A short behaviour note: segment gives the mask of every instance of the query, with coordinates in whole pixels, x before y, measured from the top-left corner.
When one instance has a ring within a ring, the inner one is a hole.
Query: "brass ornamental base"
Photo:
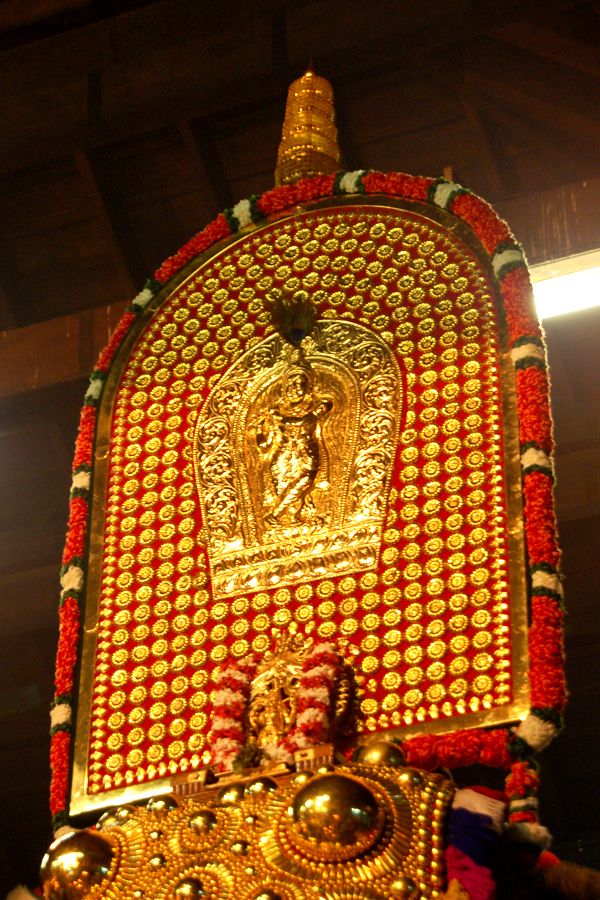
[[[435,898],[443,891],[443,822],[453,791],[444,777],[397,766],[398,756],[379,745],[375,754],[362,750],[363,762],[292,771],[226,776],[211,784],[196,782],[193,795],[177,786],[177,794],[151,800],[144,806],[123,806],[102,815],[95,830],[76,831],[55,841],[41,865],[45,900],[76,900],[101,897],[110,900],[205,898],[247,900],[301,900],[307,897],[323,900],[386,900],[390,898]],[[390,764],[380,764],[387,754]]]

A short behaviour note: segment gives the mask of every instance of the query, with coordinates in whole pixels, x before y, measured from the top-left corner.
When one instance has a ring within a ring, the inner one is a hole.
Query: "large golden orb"
[[[206,895],[202,883],[198,878],[188,877],[179,882],[176,886],[174,895],[177,900],[198,900]]]
[[[192,816],[189,821],[189,825],[194,832],[199,835],[206,835],[216,827],[217,823],[217,818],[214,812],[208,809],[201,809]]]
[[[52,844],[42,861],[40,874],[45,900],[79,900],[87,895],[93,886],[109,880],[110,872],[114,856],[113,848],[105,838],[93,831],[78,831],[61,837]]]
[[[358,758],[359,762],[370,765],[378,765],[394,767],[402,767],[406,765],[404,754],[401,748],[396,744],[390,741],[380,739],[372,741],[360,750]]]
[[[385,815],[369,787],[359,779],[344,774],[330,773],[314,778],[300,789],[294,797],[291,810],[293,822],[289,831],[290,838],[299,850],[314,858],[321,860],[341,861],[353,858],[372,846],[382,833]]]

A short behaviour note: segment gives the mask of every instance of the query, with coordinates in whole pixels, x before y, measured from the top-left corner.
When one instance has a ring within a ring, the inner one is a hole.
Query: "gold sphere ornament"
[[[382,833],[385,819],[385,813],[370,788],[359,779],[343,774],[332,774],[328,773],[314,778],[297,792],[292,802],[292,822],[289,826],[289,838],[298,850],[311,858],[323,861],[342,861],[351,859],[373,846]]]
[[[132,806],[122,806],[113,811],[119,825],[120,825],[128,819],[129,819],[132,813],[136,808]]]
[[[277,784],[274,779],[267,776],[259,776],[246,783],[245,790],[246,795],[249,795],[263,793],[261,794],[272,792],[277,789]]]
[[[200,810],[191,817],[189,821],[190,828],[198,835],[205,835],[214,829],[217,824],[217,816],[210,810]]]
[[[307,770],[298,772],[292,779],[293,784],[304,784],[312,778],[314,774],[312,771],[305,771]]]
[[[119,819],[116,814],[116,810],[114,809],[106,812],[101,816],[96,825],[96,828],[99,830],[118,826],[120,823]]]
[[[400,900],[411,900],[420,896],[419,888],[413,880],[405,876],[399,876],[390,886],[389,888],[391,896]]]
[[[196,900],[206,895],[201,881],[196,878],[185,878],[176,885],[174,893],[176,900]]]
[[[231,852],[238,856],[242,856],[247,854],[249,847],[248,842],[244,840],[240,840],[231,844],[230,848]]]
[[[148,810],[158,816],[164,816],[177,807],[177,802],[172,796],[166,795],[168,796],[152,798],[148,801],[147,808]]]
[[[376,740],[371,742],[361,749],[358,757],[358,761],[364,764],[371,765],[377,765],[395,767],[402,767],[406,765],[404,753],[401,748],[396,744],[390,741],[384,740]]]
[[[255,896],[254,900],[282,900],[281,895],[273,890],[268,889],[262,891]]]
[[[241,801],[244,795],[245,786],[243,782],[233,782],[219,789],[216,796],[219,801],[224,804],[235,804]]]
[[[52,844],[42,860],[40,876],[45,900],[79,900],[87,895],[92,888],[110,880],[113,873],[114,851],[112,845],[102,836],[92,831],[77,831],[61,837]]]

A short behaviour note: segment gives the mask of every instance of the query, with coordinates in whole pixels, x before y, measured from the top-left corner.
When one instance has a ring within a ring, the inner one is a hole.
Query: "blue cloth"
[[[453,808],[449,815],[448,843],[459,849],[477,864],[486,867],[491,867],[494,851],[498,836],[492,825],[492,820],[489,816],[472,812],[461,808]]]

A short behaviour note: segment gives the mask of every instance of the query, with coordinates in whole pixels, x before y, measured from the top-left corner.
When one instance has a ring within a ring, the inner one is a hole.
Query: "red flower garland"
[[[210,731],[208,739],[211,753],[211,763],[216,772],[223,772],[231,769],[236,756],[243,749],[245,740],[245,717],[249,697],[251,680],[256,669],[256,662],[252,656],[237,662],[230,662],[216,668],[213,679],[215,687]]]
[[[297,185],[281,185],[264,193],[257,201],[257,207],[264,216],[268,216],[281,211],[295,205],[298,201]]]
[[[50,761],[52,772],[50,792],[50,809],[53,816],[55,816],[64,810],[69,776],[69,760],[70,734],[65,731],[58,731],[51,737],[50,756]]]
[[[501,290],[504,302],[504,308],[508,327],[510,344],[522,336],[539,336],[541,331],[533,303],[533,292],[528,272],[524,267],[518,267],[506,273],[502,279]]]
[[[362,182],[365,192],[369,194],[376,193],[388,194],[409,199],[427,201],[429,188],[436,182],[433,178],[427,178],[420,176],[412,176],[401,173],[385,173],[372,171],[363,175]]]
[[[333,644],[317,644],[303,662],[302,673],[298,687],[296,724],[293,732],[282,741],[280,746],[288,754],[292,754],[299,749],[325,742],[330,739],[331,710],[334,690],[340,667],[340,658]]]
[[[524,796],[529,793],[535,793],[539,786],[539,774],[528,764],[521,761],[517,761],[511,767],[511,771],[505,782],[506,792],[509,798]]]
[[[182,268],[196,256],[218,241],[231,235],[231,229],[224,215],[220,214],[216,219],[184,245],[175,255],[168,258],[154,273],[154,278],[162,284],[166,283]]]
[[[63,565],[67,563],[75,557],[83,558],[86,538],[86,530],[88,506],[87,500],[81,496],[75,496],[71,498],[69,505],[70,511],[67,536],[63,553],[62,560]]]
[[[302,180],[295,185],[296,189],[296,203],[305,203],[329,196],[333,193],[335,184],[335,175],[324,175],[313,178]],[[263,199],[259,198],[259,203]]]
[[[124,337],[131,327],[137,316],[132,312],[126,311],[117,324],[106,346],[99,356],[96,366],[96,371],[101,372],[106,372],[114,356]]]
[[[519,417],[519,433],[521,443],[533,442],[549,451],[553,445],[551,412],[548,404],[549,390],[548,378],[546,372],[534,365],[527,368],[516,370],[517,396],[517,402]]]
[[[56,673],[55,677],[56,695],[59,696],[72,693],[73,688],[73,679],[77,658],[80,617],[80,610],[77,600],[73,597],[67,597],[59,611],[59,638],[56,659]]]
[[[548,520],[548,510],[553,509],[553,490],[551,478],[543,472],[535,471],[530,473],[524,482],[524,495],[526,516],[531,520],[531,526],[528,530],[528,549],[531,564],[546,563],[555,567],[559,564],[560,554],[556,539],[556,532],[553,526],[553,522]]]
[[[93,440],[95,431],[96,417],[96,409],[86,404],[82,409],[80,417],[79,429],[76,441],[73,465],[73,472],[77,471],[83,465],[91,466],[92,462],[93,446]]]
[[[462,767],[478,763],[500,768],[506,768],[510,765],[512,758],[507,745],[507,735],[504,729],[491,730],[493,731],[462,730],[439,736],[431,734],[416,737],[401,743],[408,765],[428,770],[440,768]]]
[[[498,245],[510,239],[511,234],[507,224],[499,218],[491,206],[481,198],[469,193],[460,193],[453,200],[450,207],[453,214],[458,216],[468,223],[477,235],[489,254],[493,254]]]

